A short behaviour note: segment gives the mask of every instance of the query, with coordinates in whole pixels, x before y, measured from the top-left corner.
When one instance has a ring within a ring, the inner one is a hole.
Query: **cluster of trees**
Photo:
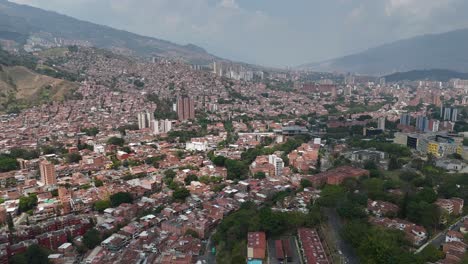
[[[95,136],[99,133],[99,129],[96,127],[93,127],[89,128],[83,128],[82,127],[81,132],[86,133],[87,136]]]
[[[124,143],[125,145],[125,140],[123,138],[117,137],[112,137],[107,140],[107,144],[112,145],[114,145],[118,146],[123,147]]]
[[[185,201],[186,198],[190,196],[190,191],[186,188],[182,186],[177,186],[172,195],[172,197],[174,200],[182,202]]]
[[[82,160],[82,156],[78,153],[70,153],[66,155],[66,159],[68,163],[72,164],[73,163],[77,163]]]
[[[395,144],[387,142],[383,142],[374,140],[367,141],[359,140],[351,140],[349,143],[351,147],[355,147],[365,149],[374,148],[380,151],[386,152],[387,153],[391,156],[402,157],[410,157],[411,155],[411,151],[408,147]]]
[[[95,210],[102,213],[104,210],[112,206],[109,200],[99,200],[94,203],[93,208]]]
[[[46,264],[50,263],[48,257],[51,252],[47,249],[35,244],[33,244],[27,248],[26,252],[19,254],[17,254],[10,259],[8,263],[15,264]]]
[[[37,205],[38,199],[36,194],[29,194],[28,196],[24,196],[20,197],[19,202],[19,211],[22,212],[27,212],[33,209]]]
[[[147,95],[147,99],[152,102],[154,102],[157,106],[157,108],[154,113],[154,117],[157,119],[177,119],[177,113],[173,111],[173,101],[169,99],[165,98],[161,98],[156,94],[152,93],[152,94]]]
[[[206,134],[206,130],[202,129],[197,129],[199,130],[188,130],[172,131],[168,132],[167,139],[168,141],[173,142],[178,138],[178,142],[183,143],[187,142],[188,141],[193,138],[205,136]]]
[[[110,202],[112,207],[116,207],[123,203],[131,203],[133,202],[133,198],[131,194],[127,192],[119,192],[110,196]]]
[[[133,202],[133,198],[131,194],[127,192],[119,192],[114,194],[109,197],[109,200],[100,200],[94,203],[93,205],[93,209],[97,211],[102,212],[106,209],[112,207],[116,207],[124,203],[131,203]],[[100,180],[96,180],[97,183]]]
[[[15,170],[19,169],[19,165],[16,159],[10,155],[5,154],[1,154],[0,157],[0,172],[6,172]]]
[[[166,170],[164,173],[164,182],[168,188],[172,189],[173,191],[172,198],[177,201],[184,201],[190,194],[189,190],[184,187],[186,186],[181,186],[181,185],[174,181],[175,175],[176,177],[176,172],[172,170]],[[184,182],[190,184],[191,180],[195,180],[196,176],[195,175],[191,176],[189,175],[187,176],[188,180]]]
[[[410,263],[421,264],[430,262],[433,263],[444,257],[444,253],[433,245],[427,246],[423,251],[418,254],[413,254],[410,250],[410,245],[403,232],[395,230],[383,229],[379,227],[374,227],[370,225],[364,220],[353,220],[346,223],[341,232],[342,237],[356,249],[356,252],[362,263]]]
[[[99,232],[99,231],[93,228],[89,230],[83,235],[83,243],[86,247],[88,249],[92,249],[99,245],[102,242],[103,238]]]

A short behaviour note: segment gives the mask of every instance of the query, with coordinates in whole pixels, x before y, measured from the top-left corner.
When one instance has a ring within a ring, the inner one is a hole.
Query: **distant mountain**
[[[462,72],[468,72],[468,28],[439,34],[425,35],[399,41],[369,49],[360,53],[330,60],[324,62],[308,64],[300,66],[299,68],[321,71],[327,71],[350,72],[361,74],[367,74],[380,76],[397,72],[402,72],[421,69],[445,69]]]
[[[204,49],[192,44],[184,45],[180,45],[163,40],[147,37],[124,31],[79,20],[53,12],[40,9],[25,5],[21,5],[9,2],[5,0],[0,0],[0,44],[3,41],[4,46],[13,44],[33,50],[38,47],[48,47],[60,44],[74,44],[87,45],[109,49],[121,53],[149,56],[166,57],[181,59],[187,62],[203,64],[211,62],[218,58],[206,52]]]
[[[468,79],[468,73],[461,73],[456,71],[439,69],[432,69],[430,70],[416,70],[405,72],[399,72],[385,76],[384,76],[387,82],[413,81],[420,80],[439,81],[446,82],[452,79]]]

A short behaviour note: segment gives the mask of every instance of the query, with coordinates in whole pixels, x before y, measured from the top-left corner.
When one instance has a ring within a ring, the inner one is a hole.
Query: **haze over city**
[[[228,59],[269,66],[296,66],[307,63],[326,60],[364,50],[382,44],[422,34],[437,33],[468,27],[468,17],[459,10],[468,10],[468,2],[463,0],[294,0],[290,1],[278,0],[141,0],[137,1],[121,0],[13,0],[13,2],[28,4],[49,10],[55,11],[81,19],[145,35],[173,41],[182,44],[191,43],[201,46],[211,53]]]

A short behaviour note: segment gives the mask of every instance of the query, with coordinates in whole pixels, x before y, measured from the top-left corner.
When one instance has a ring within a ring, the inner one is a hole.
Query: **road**
[[[211,236],[210,236],[206,242],[206,245],[204,250],[204,254],[199,256],[198,259],[200,261],[204,264],[215,264],[216,262],[216,256],[212,254],[211,250],[214,246],[214,242],[212,241]]]
[[[23,212],[20,216],[14,219],[14,226],[16,226],[26,221],[26,219],[28,216],[28,214],[24,213]]]
[[[431,244],[438,248],[445,242],[445,236],[448,231],[452,230],[459,231],[460,227],[463,225],[463,221],[468,218],[468,216],[464,216],[459,219],[459,220],[443,231],[439,233],[430,240],[420,247],[415,253],[416,254],[420,252],[427,246]]]
[[[339,233],[342,228],[342,223],[337,213],[334,209],[328,209],[323,209],[328,219],[328,224],[331,228],[330,229],[332,233],[333,239],[335,242],[336,248],[340,253],[340,250],[346,264],[358,264],[359,261],[355,253],[353,248],[349,244],[349,243],[345,241],[341,237]]]

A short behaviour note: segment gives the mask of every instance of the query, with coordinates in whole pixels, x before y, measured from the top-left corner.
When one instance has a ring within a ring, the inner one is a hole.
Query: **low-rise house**
[[[304,228],[299,228],[298,231],[298,236],[301,250],[306,264],[326,264],[330,263],[319,236],[317,231],[312,229]]]
[[[368,201],[367,210],[377,217],[386,216],[396,216],[399,210],[398,206],[392,203],[383,201],[374,201],[369,199]]]
[[[452,230],[448,231],[445,237],[445,242],[462,242],[464,237],[462,233],[455,231]]]
[[[264,260],[266,256],[266,234],[263,232],[249,232],[247,236],[247,258],[248,258],[247,262],[250,263],[263,263]]]

